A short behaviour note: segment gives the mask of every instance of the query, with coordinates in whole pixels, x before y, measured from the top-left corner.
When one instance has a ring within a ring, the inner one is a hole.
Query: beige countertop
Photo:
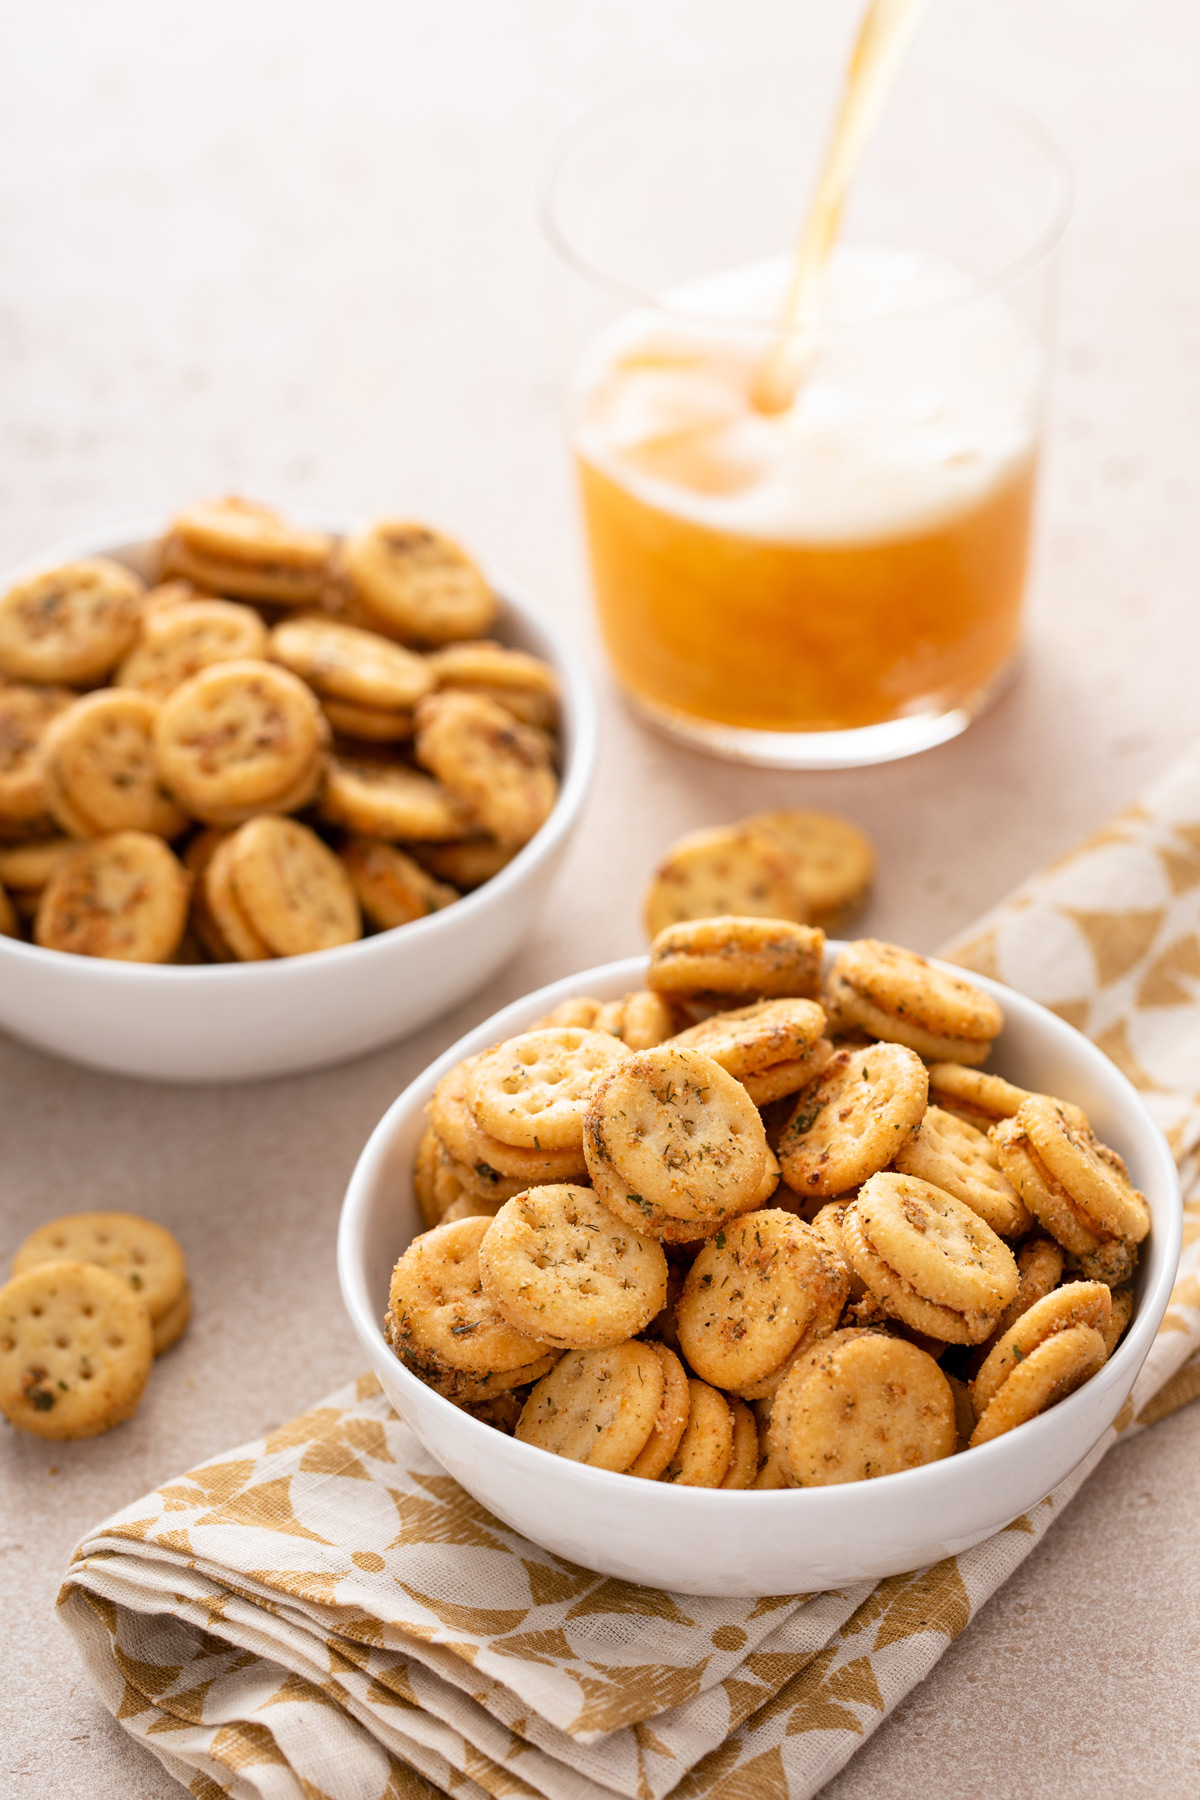
[[[681,831],[772,803],[832,805],[858,818],[878,842],[883,868],[869,927],[929,949],[1127,799],[1196,731],[1195,456],[1200,260],[1188,228],[1197,197],[1193,86],[1200,18],[1181,0],[1102,8],[1074,0],[961,0],[933,11],[917,53],[927,66],[973,76],[1033,107],[1066,146],[1078,174],[1029,651],[1021,681],[967,738],[910,763],[846,775],[794,777],[729,768],[664,745],[631,722],[596,671],[604,712],[599,778],[567,863],[525,948],[494,986],[415,1039],[343,1068],[283,1083],[206,1091],[160,1088],[89,1074],[0,1038],[0,1256],[49,1215],[99,1205],[145,1210],[177,1231],[192,1263],[197,1315],[186,1340],[161,1365],[136,1420],[103,1440],[59,1447],[0,1433],[0,1800],[147,1800],[182,1793],[100,1709],[51,1610],[59,1576],[82,1530],[168,1476],[286,1419],[361,1367],[337,1292],[332,1245],[342,1189],[363,1138],[397,1090],[462,1029],[531,986],[639,947],[638,898],[658,849]],[[811,91],[824,96],[854,9],[847,0],[599,0],[593,6],[463,0],[154,8],[144,0],[48,0],[0,18],[0,566],[77,532],[231,487],[301,507],[427,513],[591,632],[559,433],[532,188],[547,141],[582,106],[630,81],[761,52],[811,52]],[[1200,1408],[1191,1408],[1113,1453],[1038,1551],[826,1792],[840,1800],[981,1792],[1060,1797],[1200,1792],[1195,1696],[1200,1568]]]

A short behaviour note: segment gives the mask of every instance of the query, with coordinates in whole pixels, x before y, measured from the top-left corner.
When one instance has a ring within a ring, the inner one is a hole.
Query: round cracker
[[[180,835],[189,821],[160,780],[155,740],[158,703],[143,693],[112,688],[86,695],[56,716],[45,733],[42,746],[50,812],[60,826],[73,836],[93,837],[124,830],[149,832],[169,839]]]
[[[1013,1372],[1027,1360],[1041,1343],[1056,1333],[1078,1325],[1089,1325],[1104,1337],[1111,1323],[1112,1305],[1108,1287],[1098,1282],[1068,1282],[1032,1304],[994,1344],[980,1368],[973,1384],[972,1401],[977,1418],[981,1416]]]
[[[648,1346],[658,1357],[663,1371],[664,1381],[663,1397],[647,1442],[628,1469],[629,1474],[642,1479],[657,1480],[662,1476],[677,1452],[689,1419],[691,1399],[688,1377],[677,1355],[665,1344],[655,1343]]]
[[[76,696],[65,688],[18,685],[0,686],[0,825],[18,828],[41,828],[48,820],[50,793],[43,752],[44,739],[52,722],[74,703]]]
[[[628,1056],[596,1085],[586,1115],[584,1148],[590,1170],[594,1159],[611,1165],[622,1181],[656,1208],[683,1221],[703,1223],[745,1210],[759,1191],[766,1165],[767,1147],[761,1119],[742,1087],[717,1064],[698,1052],[666,1044]]]
[[[511,1325],[499,1312],[482,1286],[479,1247],[492,1222],[489,1217],[471,1217],[438,1226],[414,1239],[394,1267],[389,1292],[389,1316],[392,1327],[392,1346],[407,1366],[420,1375],[461,1374],[474,1381],[488,1374],[506,1375],[529,1367],[552,1347]]]
[[[117,687],[135,689],[159,701],[204,668],[226,660],[264,660],[269,652],[269,635],[260,615],[250,607],[216,599],[189,599],[181,603],[146,607],[139,639],[122,662],[113,681]]]
[[[773,1399],[767,1444],[791,1485],[815,1486],[878,1478],[951,1456],[957,1445],[954,1397],[945,1376],[928,1354],[904,1340],[877,1332],[849,1329],[826,1338],[798,1360]]]
[[[873,939],[861,939],[846,946],[837,957],[830,974],[828,992],[839,1019],[883,1039],[903,1043],[927,1058],[969,1064],[983,1060],[1003,1025],[1003,1012],[993,999],[974,984],[901,947]]]
[[[18,1428],[51,1440],[74,1440],[98,1435],[133,1415],[140,1400],[154,1359],[148,1306],[116,1275],[90,1261],[43,1262],[14,1277],[0,1291],[0,1411]]]
[[[247,659],[217,663],[188,679],[161,703],[154,734],[162,779],[185,811],[209,824],[235,824],[260,811],[284,810],[303,803],[309,793],[295,799],[295,790],[316,777],[330,730],[311,691],[298,678],[274,664]]]
[[[137,636],[144,583],[128,569],[109,558],[85,558],[22,580],[0,596],[0,675],[19,682],[73,686],[91,684],[106,676],[131,648]]]
[[[460,838],[473,822],[473,816],[460,798],[419,770],[386,758],[336,754],[330,759],[326,782],[319,805],[321,817],[364,835],[396,840],[451,840]]]
[[[396,846],[382,840],[354,835],[343,844],[340,853],[364,913],[381,930],[394,929],[444,909],[460,898],[456,889],[436,880],[410,856]]]
[[[700,1380],[688,1378],[689,1411],[687,1424],[674,1453],[660,1478],[665,1482],[680,1486],[720,1488],[729,1472],[734,1450],[734,1416],[729,1402],[716,1389]]]
[[[461,890],[469,891],[482,885],[500,872],[512,859],[516,852],[513,848],[502,846],[482,833],[470,837],[448,842],[419,842],[410,846],[413,855],[431,874]]]
[[[892,1162],[921,1121],[926,1108],[927,1074],[917,1054],[901,1044],[881,1043],[835,1053],[814,1085],[802,1091],[779,1140],[778,1154],[785,1181],[798,1194],[835,1197],[860,1184]]]
[[[757,1002],[717,1014],[678,1033],[673,1041],[681,1046],[694,1048],[709,1056],[740,1081],[785,1062],[805,1060],[821,1038],[826,1023],[824,1011],[815,1001],[795,997]]]
[[[964,1202],[1003,1237],[1021,1237],[1033,1227],[1032,1215],[1001,1169],[996,1149],[985,1134],[936,1106],[930,1104],[913,1134],[901,1148],[895,1159],[895,1169],[935,1185]]]
[[[737,1398],[729,1398],[727,1402],[731,1411],[733,1423],[733,1442],[729,1467],[720,1485],[725,1490],[744,1490],[753,1486],[759,1471],[759,1439],[757,1423],[750,1407]]]
[[[875,859],[872,843],[858,827],[842,816],[816,810],[782,809],[754,815],[745,823],[776,838],[796,861],[795,879],[811,922],[827,927],[843,920],[864,902],[874,875]]]
[[[213,847],[204,864],[198,887],[198,902],[193,910],[195,923],[201,939],[220,959],[251,962],[270,959],[273,954],[270,946],[258,931],[241,903],[233,883],[234,843],[232,833]]]
[[[189,879],[184,869],[160,838],[132,830],[86,842],[60,859],[39,900],[34,930],[35,941],[42,947],[107,959],[157,963],[168,961],[179,945],[187,922]]]
[[[344,864],[311,829],[289,818],[266,814],[241,826],[228,841],[229,877],[235,898],[253,930],[276,956],[291,956],[337,947],[357,940],[361,935],[361,919],[356,893]]]
[[[320,616],[286,620],[271,632],[271,649],[275,658],[307,682],[322,698],[340,700],[366,709],[409,710],[436,685],[436,678],[427,660],[378,634]]]
[[[481,827],[499,844],[517,848],[530,840],[551,815],[558,796],[558,782],[544,738],[488,698],[449,689],[422,700],[416,711],[416,753],[418,761],[465,804]]]
[[[482,1285],[499,1312],[520,1331],[561,1348],[597,1348],[619,1343],[640,1333],[662,1309],[667,1291],[667,1263],[660,1245],[617,1219],[589,1188],[568,1184],[548,1184],[523,1193],[501,1207],[480,1246],[479,1261]]]
[[[825,935],[819,929],[781,919],[731,916],[671,925],[656,935],[651,947],[647,986],[668,996],[704,994],[736,996],[740,998],[818,997]]]
[[[1059,1332],[1041,1342],[1025,1361],[1012,1371],[980,1418],[970,1438],[970,1447],[978,1446],[1012,1430],[1054,1406],[1096,1373],[1106,1360],[1104,1335],[1085,1323]]]
[[[529,1395],[515,1434],[519,1440],[572,1460],[615,1471],[628,1471],[654,1432],[665,1389],[664,1367],[657,1346],[628,1341],[608,1348],[569,1351]]]
[[[1097,1227],[1041,1160],[1019,1120],[1019,1114],[1002,1120],[989,1133],[1004,1173],[1040,1226],[1067,1250],[1077,1255],[1097,1253],[1105,1240]]]
[[[796,883],[797,859],[772,836],[746,823],[693,832],[675,843],[657,869],[645,901],[645,923],[650,939],[674,924],[726,915],[807,921],[807,908]]]
[[[186,1265],[181,1247],[172,1233],[152,1220],[124,1211],[91,1211],[62,1216],[35,1229],[20,1246],[12,1261],[13,1276],[50,1261],[90,1262],[108,1270],[146,1303],[153,1326],[179,1304],[187,1285]]]
[[[341,555],[356,599],[373,624],[389,635],[407,641],[437,645],[459,640],[478,639],[491,625],[497,613],[497,600],[481,571],[454,540],[428,526],[409,521],[388,519],[375,523],[346,541]]]
[[[1134,1188],[1121,1157],[1098,1141],[1089,1130],[1079,1128],[1049,1096],[1033,1094],[1023,1104],[1016,1119],[1043,1165],[1101,1233],[1132,1242],[1140,1242],[1150,1230],[1150,1215],[1144,1196]]]
[[[597,1079],[618,1065],[629,1053],[623,1044],[601,1031],[557,1026],[526,1032],[503,1042],[474,1060],[468,1083],[469,1100],[474,1117],[483,1130],[504,1143],[534,1150],[582,1150],[584,1113]]]
[[[495,1187],[504,1177],[519,1181],[523,1187],[543,1182],[571,1182],[587,1173],[582,1150],[573,1146],[566,1149],[532,1149],[507,1144],[484,1130],[476,1120],[471,1103],[470,1082],[476,1057],[458,1064],[436,1087],[429,1108],[431,1124],[453,1157]]]
[[[680,1342],[689,1364],[702,1379],[717,1387],[743,1394],[779,1370],[799,1345],[833,1330],[849,1294],[849,1276],[814,1230],[781,1208],[754,1211],[730,1224],[702,1248],[688,1272],[676,1316]]]

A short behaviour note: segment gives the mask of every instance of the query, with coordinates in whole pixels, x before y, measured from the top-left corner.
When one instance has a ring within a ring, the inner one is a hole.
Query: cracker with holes
[[[827,987],[831,1010],[843,1026],[864,1030],[878,1038],[907,1045],[926,1059],[956,1062],[970,1066],[984,1061],[1003,1026],[1003,1013],[994,999],[975,984],[910,951],[877,939],[860,939],[846,946],[833,963]]]
[[[833,1055],[815,1085],[801,1092],[779,1142],[778,1153],[784,1179],[797,1194],[833,1197],[844,1193],[888,1166],[919,1125],[926,1109],[927,1075],[917,1054],[899,1044],[877,1044]]]
[[[715,1388],[696,1378],[688,1378],[689,1412],[687,1425],[676,1449],[661,1477],[664,1482],[675,1485],[714,1488],[722,1487],[729,1472],[734,1450],[734,1414],[729,1400]]]
[[[382,756],[350,755],[343,752],[331,756],[318,808],[321,818],[363,835],[391,840],[437,841],[458,839],[475,822],[472,814],[461,798],[423,772]]]
[[[455,1160],[463,1164],[484,1182],[496,1186],[506,1177],[528,1186],[546,1182],[572,1181],[587,1173],[582,1148],[574,1143],[562,1148],[514,1146],[486,1131],[476,1119],[472,1098],[472,1078],[478,1058],[471,1058],[459,1064],[437,1085],[429,1106],[430,1124]]]
[[[649,1437],[627,1472],[640,1479],[657,1480],[662,1477],[677,1451],[689,1421],[691,1398],[687,1374],[677,1354],[663,1342],[648,1345],[658,1357],[664,1378],[663,1396]]]
[[[167,839],[178,837],[189,823],[160,778],[155,738],[158,704],[145,694],[108,688],[80,698],[53,720],[41,744],[51,813],[59,827],[76,838],[91,838],[122,830],[150,832]]]
[[[418,761],[461,800],[486,833],[499,844],[515,848],[527,843],[547,820],[558,796],[558,782],[545,735],[515,719],[506,709],[486,697],[448,689],[423,700],[416,711],[416,753]]]
[[[460,896],[455,888],[436,879],[409,855],[394,844],[362,836],[352,836],[342,845],[340,853],[363,911],[372,924],[381,930],[392,929],[430,915],[454,903]]]
[[[816,1002],[798,998],[761,1001],[719,1013],[676,1034],[674,1042],[706,1053],[743,1083],[747,1077],[760,1076],[781,1065],[796,1064],[817,1074],[812,1057],[821,1041],[825,1025],[825,1012]]]
[[[585,1119],[584,1150],[590,1172],[610,1169],[652,1206],[679,1220],[704,1226],[747,1210],[758,1197],[767,1163],[767,1146],[761,1119],[741,1085],[715,1062],[696,1051],[667,1044],[628,1056],[596,1086]]]
[[[620,1042],[604,1032],[568,1027],[553,1027],[524,1033],[499,1044],[473,1061],[468,1083],[469,1104],[479,1126],[504,1143],[533,1150],[582,1150],[584,1114],[595,1082],[630,1054]]]
[[[355,889],[344,864],[310,828],[293,819],[268,814],[241,825],[221,851],[229,857],[229,878],[236,902],[252,930],[274,956],[294,956],[350,943],[361,937],[361,917]]]
[[[929,1105],[912,1137],[903,1145],[895,1159],[896,1169],[936,1185],[966,1203],[1002,1237],[1022,1237],[1032,1228],[1033,1217],[1001,1169],[997,1152],[987,1136],[935,1105]]]
[[[842,1220],[844,1253],[860,1278],[888,1315],[917,1331],[947,1343],[976,1344],[987,1338],[1019,1289],[1018,1271],[1010,1248],[968,1206],[943,1191],[910,1176],[882,1172],[868,1179]]]
[[[657,934],[652,944],[646,985],[671,1000],[699,995],[733,997],[743,1001],[760,998],[818,997],[825,935],[818,929],[781,919],[729,916],[669,926]]]
[[[149,595],[137,644],[119,666],[114,685],[137,690],[159,701],[203,669],[219,662],[244,659],[263,660],[269,655],[269,635],[260,615],[248,606],[215,599],[187,599],[175,604],[151,604]]]
[[[13,1258],[12,1272],[15,1277],[47,1262],[66,1260],[93,1263],[109,1271],[145,1302],[150,1316],[155,1355],[161,1354],[181,1337],[190,1317],[190,1300],[185,1259],[177,1239],[165,1227],[138,1215],[119,1211],[95,1211],[63,1216],[36,1229],[21,1245]]]
[[[1056,1333],[1081,1325],[1090,1327],[1104,1337],[1111,1323],[1112,1305],[1110,1290],[1101,1282],[1069,1282],[1058,1287],[1029,1307],[992,1346],[972,1383],[971,1396],[976,1418],[980,1418],[1014,1370],[1028,1360],[1040,1345]]]
[[[483,1289],[479,1264],[479,1248],[492,1219],[485,1217],[469,1217],[436,1226],[415,1239],[395,1266],[390,1285],[387,1330],[389,1344],[407,1367],[449,1398],[479,1400],[542,1377],[557,1361],[558,1351],[512,1326],[497,1310]]]
[[[807,921],[807,909],[796,882],[796,858],[778,840],[750,824],[717,827],[692,833],[675,843],[657,869],[644,903],[647,934],[654,940],[662,930],[679,923],[728,915]]]
[[[121,564],[100,556],[79,560],[22,580],[0,596],[0,675],[16,682],[72,686],[89,685],[104,678],[129,651],[137,637],[145,584]]]
[[[784,809],[753,815],[746,824],[776,839],[795,859],[794,879],[811,921],[828,929],[846,920],[866,899],[874,874],[875,858],[871,842],[857,826],[839,815],[814,810]]]
[[[948,1381],[931,1356],[908,1341],[877,1332],[846,1329],[824,1339],[796,1362],[773,1400],[767,1441],[788,1486],[816,1486],[875,1478],[939,1460],[954,1453],[957,1445],[955,1402]]]
[[[662,1309],[667,1291],[667,1263],[660,1244],[630,1229],[603,1205],[592,1190],[570,1184],[546,1184],[516,1197],[501,1207],[480,1245],[479,1264],[484,1290],[502,1316],[525,1333],[563,1349],[596,1348],[619,1343],[639,1334]]]
[[[44,1261],[16,1276],[0,1290],[0,1411],[18,1428],[50,1440],[73,1440],[96,1436],[131,1417],[140,1401],[154,1358],[150,1313],[144,1299],[117,1275],[87,1260]]]
[[[691,1367],[708,1383],[748,1399],[764,1398],[776,1389],[791,1360],[810,1343],[834,1330],[850,1292],[849,1272],[816,1231],[784,1210],[768,1208],[752,1212],[733,1222],[700,1250],[687,1275],[676,1315],[680,1343]]]
[[[160,777],[181,807],[193,817],[213,825],[236,825],[260,812],[293,811],[311,800],[322,780],[329,729],[311,690],[293,674],[270,663],[248,659],[215,664],[184,682],[161,703],[156,720],[155,737]]]
[[[994,1440],[1052,1408],[1100,1370],[1107,1357],[1105,1333],[1082,1322],[1046,1336],[1008,1375],[977,1421],[969,1442],[970,1448]]]
[[[569,1351],[530,1393],[514,1435],[520,1440],[593,1467],[619,1471],[628,1471],[655,1432],[666,1384],[663,1361],[656,1346],[630,1341],[610,1348]]]
[[[291,619],[275,627],[271,635],[271,649],[275,658],[307,682],[322,700],[339,700],[360,708],[394,712],[409,711],[435,686],[436,678],[427,660],[382,636],[320,616]]]
[[[675,1034],[675,1021],[668,1003],[651,989],[640,989],[599,1006],[594,1021],[594,1028],[616,1037],[631,1051],[653,1048]]]
[[[480,569],[452,538],[428,526],[407,520],[388,519],[374,523],[345,542],[341,558],[355,599],[363,615],[375,628],[401,641],[437,646],[461,640],[477,640],[492,625],[498,610],[496,598]]]
[[[559,712],[559,683],[554,670],[541,659],[490,640],[481,640],[448,645],[429,654],[428,664],[441,687],[481,695],[500,704],[525,724],[548,730],[556,729]]]
[[[317,602],[329,578],[333,542],[327,535],[290,526],[274,509],[236,496],[192,504],[175,518],[163,545],[162,575],[182,578],[208,593],[296,607]]]
[[[187,922],[189,883],[187,872],[159,837],[127,830],[80,845],[59,860],[40,897],[34,928],[35,941],[44,948],[114,960],[165,963],[179,947]]]

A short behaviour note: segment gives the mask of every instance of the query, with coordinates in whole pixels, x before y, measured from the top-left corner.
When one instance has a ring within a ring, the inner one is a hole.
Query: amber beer
[[[618,676],[633,698],[662,723],[710,722],[751,731],[798,733],[845,731],[981,705],[1011,661],[1018,644],[1035,481],[1038,351],[1000,298],[954,309],[953,298],[966,284],[956,270],[915,254],[844,250],[834,255],[830,302],[852,321],[846,331],[815,347],[792,408],[764,417],[753,398],[763,339],[709,329],[704,314],[771,314],[783,269],[734,270],[673,297],[662,315],[627,315],[589,355],[576,391],[575,444],[588,546],[601,624]],[[873,327],[872,317],[896,311],[909,322],[891,332]]]

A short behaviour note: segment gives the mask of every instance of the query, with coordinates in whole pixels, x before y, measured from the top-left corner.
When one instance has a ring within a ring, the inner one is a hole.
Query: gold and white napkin
[[[107,1521],[78,1546],[58,1603],[106,1705],[198,1800],[416,1800],[439,1790],[467,1800],[522,1795],[558,1800],[808,1800],[850,1757],[1040,1539],[1108,1449],[1200,1394],[1200,744],[1132,806],[1067,857],[1030,880],[946,953],[1038,999],[1092,1037],[1137,1085],[1169,1137],[1185,1181],[1184,1254],[1170,1308],[1126,1408],[1089,1458],[1046,1500],[976,1548],[914,1573],[822,1593],[743,1601],[667,1594],[599,1576],[543,1551],[496,1521],[431,1460],[367,1375],[275,1433],[182,1476]]]

